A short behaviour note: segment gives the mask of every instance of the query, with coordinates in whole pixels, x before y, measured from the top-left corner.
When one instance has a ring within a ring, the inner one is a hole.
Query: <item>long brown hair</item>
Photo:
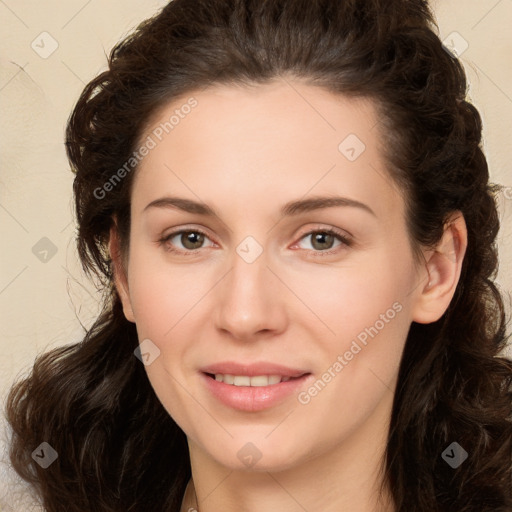
[[[438,321],[430,324],[412,323],[401,362],[386,451],[385,474],[397,511],[509,512],[512,508],[512,362],[497,356],[507,342],[503,299],[494,283],[497,267],[496,237],[499,225],[495,196],[499,188],[489,182],[488,166],[481,148],[481,119],[475,107],[466,101],[466,77],[460,62],[442,46],[429,6],[422,0],[174,0],[114,47],[109,58],[109,68],[86,85],[70,117],[66,133],[67,154],[74,173],[78,251],[86,272],[101,279],[105,293],[102,313],[82,341],[38,356],[30,376],[16,383],[9,394],[6,411],[13,433],[10,457],[16,471],[37,488],[48,512],[114,512],[179,510],[185,486],[191,475],[186,436],[158,401],[140,361],[132,354],[138,343],[135,325],[126,320],[113,281],[112,261],[106,248],[114,215],[125,252],[129,237],[131,185],[137,166],[104,194],[98,192],[133,156],[144,129],[160,107],[182,94],[210,84],[261,84],[286,74],[334,93],[370,98],[378,107],[385,130],[389,174],[405,193],[409,236],[415,247],[435,245],[440,239],[446,218],[457,209],[463,213],[468,232],[468,245],[458,286],[448,309]],[[45,440],[60,454],[57,460],[45,470],[33,461],[30,453]],[[454,440],[469,452],[468,460],[453,470],[440,455]]]

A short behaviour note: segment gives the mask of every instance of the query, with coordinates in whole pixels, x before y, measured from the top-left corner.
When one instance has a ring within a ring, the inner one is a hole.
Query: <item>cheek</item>
[[[410,325],[409,301],[408,297],[414,278],[414,268],[404,256],[400,261],[396,254],[384,253],[361,267],[341,268],[303,278],[299,293],[311,310],[315,312],[320,320],[311,316],[311,333],[324,355],[320,378],[332,390],[324,395],[326,400],[342,401],[347,410],[357,410],[363,403],[368,404],[368,412],[388,389],[392,389],[398,370],[404,345]],[[399,274],[397,268],[403,269]]]
[[[159,350],[159,356],[150,364],[144,367],[148,378],[158,399],[173,418],[184,430],[189,431],[192,427],[188,419],[192,415],[188,408],[192,407],[189,396],[184,390],[183,384],[186,380],[187,368],[187,355],[191,345],[190,341],[196,332],[193,326],[187,323],[194,313],[194,306],[204,294],[204,291],[188,286],[189,276],[178,268],[171,268],[146,257],[141,253],[139,257],[135,250],[131,256],[129,277],[130,295],[136,323],[139,340],[149,339]],[[193,411],[197,415],[198,411]]]
[[[299,271],[286,275],[286,281],[294,283],[293,290],[311,313],[304,316],[314,322],[316,332],[325,331],[324,339],[338,339],[342,342],[357,336],[361,332],[377,323],[377,328],[380,332],[386,324],[392,323],[404,308],[414,275],[412,270],[406,261],[398,262],[390,258],[380,257],[362,264],[341,267],[319,268],[309,272]],[[399,275],[396,271],[397,265],[403,269]]]
[[[129,271],[129,286],[131,303],[137,326],[143,330],[148,337],[152,336],[161,340],[171,335],[172,330],[180,321],[201,299],[207,291],[207,286],[202,280],[198,270],[185,270],[185,266],[172,266],[164,262],[162,256],[155,255],[156,251],[150,251],[154,254],[146,254],[142,251],[134,251],[131,256]]]

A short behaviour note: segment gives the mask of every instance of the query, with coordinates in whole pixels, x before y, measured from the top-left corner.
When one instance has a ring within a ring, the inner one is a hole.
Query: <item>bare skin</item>
[[[150,339],[161,353],[145,370],[161,403],[187,435],[193,475],[181,511],[197,508],[200,512],[314,512],[394,512],[387,488],[379,501],[378,489],[383,477],[381,468],[400,359],[411,322],[430,323],[442,316],[455,292],[467,243],[466,227],[462,215],[455,213],[436,250],[424,250],[424,260],[415,262],[406,230],[403,196],[388,175],[381,151],[378,117],[371,101],[348,99],[296,81],[281,80],[254,88],[219,86],[193,93],[199,105],[153,148],[141,163],[134,181],[129,256],[121,259],[115,229],[111,234],[110,250],[116,265],[116,283],[127,319],[136,323],[140,341]],[[205,386],[201,367],[226,360],[243,362],[270,361],[311,373],[302,389],[262,411],[239,411],[220,402]],[[335,194],[367,206],[333,206],[282,217],[279,210],[287,202]],[[209,204],[219,216],[209,216],[148,204],[169,195]],[[142,140],[187,100],[180,97],[160,111]],[[249,466],[239,452],[251,442],[261,458]],[[249,264],[237,250],[240,245],[252,252],[260,246],[262,253]],[[178,234],[159,242],[175,231],[201,229],[194,239]],[[340,151],[339,145],[352,133],[366,146],[354,160],[361,147],[353,137]],[[344,239],[325,235],[325,229],[335,229]],[[320,379],[325,385],[315,393],[310,388]]]

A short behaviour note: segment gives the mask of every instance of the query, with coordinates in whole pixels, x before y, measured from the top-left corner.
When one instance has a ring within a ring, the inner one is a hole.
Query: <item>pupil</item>
[[[203,235],[199,233],[190,232],[185,234],[184,233],[186,242],[191,244],[194,247],[188,247],[189,248],[193,249],[198,248],[194,246],[197,245],[200,247],[202,240],[201,238]],[[193,238],[195,237],[199,239],[194,242]],[[187,244],[185,242],[183,246],[187,247]]]
[[[317,233],[314,238],[315,243],[320,242],[320,244],[325,243],[323,244],[327,243],[332,239],[333,235],[326,233]],[[322,243],[321,238],[327,238],[327,242],[323,241]],[[323,248],[325,249],[327,247],[320,247],[320,249]]]

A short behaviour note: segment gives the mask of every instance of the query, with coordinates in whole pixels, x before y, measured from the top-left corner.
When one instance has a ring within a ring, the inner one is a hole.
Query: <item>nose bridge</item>
[[[246,314],[249,314],[251,309],[260,307],[262,300],[268,291],[269,287],[268,277],[269,271],[267,267],[268,261],[268,252],[264,250],[263,246],[252,236],[247,236],[238,245],[235,249],[235,253],[232,258],[232,270],[229,280],[230,282],[228,291],[232,299],[239,302],[233,305],[233,310],[237,310],[241,311],[246,310]]]
[[[276,327],[275,321],[277,317],[278,306],[276,302],[275,284],[275,277],[268,267],[268,254],[260,243],[252,236],[247,236],[236,247],[231,259],[231,269],[221,288],[218,304],[218,327],[228,330],[235,336],[241,338],[250,336],[263,329],[272,329]]]

